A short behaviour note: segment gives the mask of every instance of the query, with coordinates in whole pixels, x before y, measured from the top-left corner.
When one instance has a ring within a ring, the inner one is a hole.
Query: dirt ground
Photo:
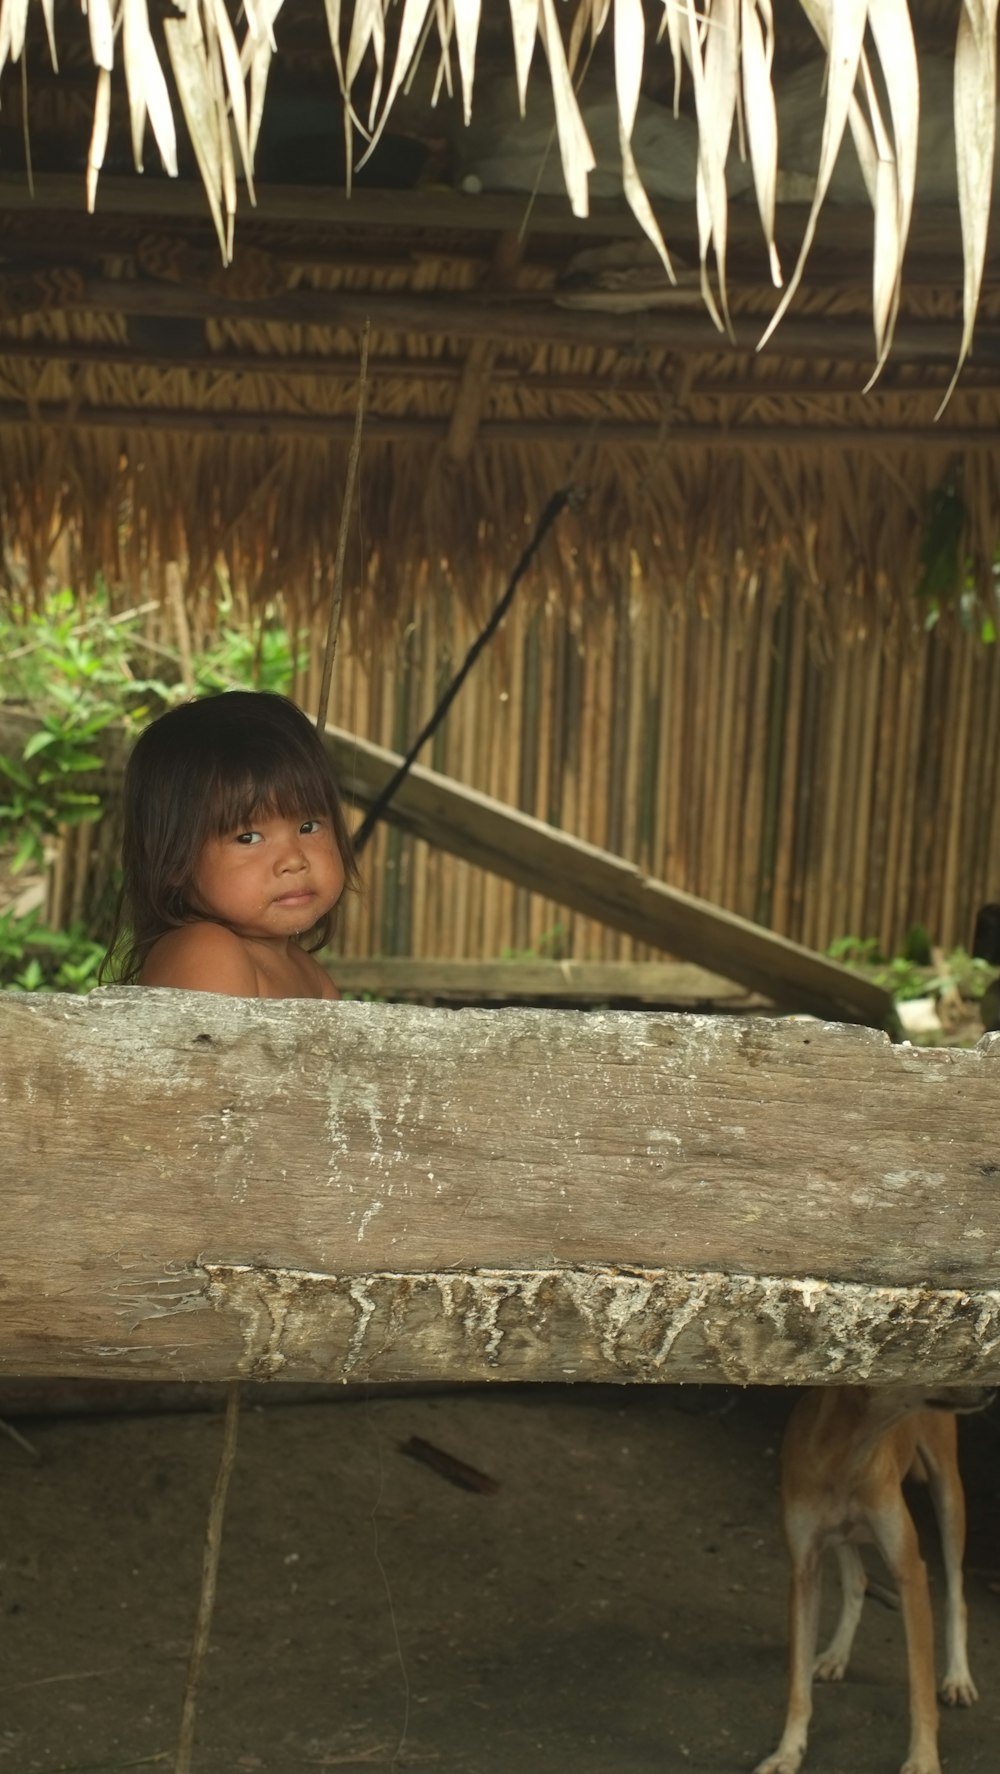
[[[776,1509],[777,1451],[789,1394],[712,1388],[497,1388],[245,1410],[230,1497],[213,1641],[199,1713],[195,1774],[338,1768],[428,1769],[430,1774],[726,1774],[749,1769],[778,1740],[785,1681],[785,1565]],[[0,1774],[64,1774],[171,1765],[201,1564],[203,1524],[221,1445],[221,1418],[207,1413],[16,1421],[38,1456],[0,1435]],[[972,1665],[983,1697],[976,1709],[942,1716],[942,1759],[948,1774],[995,1774],[1000,1737],[1000,1549],[995,1538],[1000,1485],[1000,1406],[994,1416],[962,1423],[970,1522],[968,1570]],[[818,1774],[895,1774],[906,1750],[906,1705],[900,1616],[869,1599],[847,1684],[819,1690],[808,1769]],[[399,1450],[416,1435],[494,1477],[495,1494],[467,1493]],[[925,1493],[913,1502],[929,1551],[934,1537]],[[937,1610],[943,1587],[931,1557]]]

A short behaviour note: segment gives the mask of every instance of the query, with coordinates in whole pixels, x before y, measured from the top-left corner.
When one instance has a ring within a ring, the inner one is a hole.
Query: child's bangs
[[[208,825],[214,835],[221,836],[249,826],[254,817],[306,818],[330,813],[332,798],[330,780],[320,765],[306,754],[243,760],[240,774],[217,775],[207,814]]]

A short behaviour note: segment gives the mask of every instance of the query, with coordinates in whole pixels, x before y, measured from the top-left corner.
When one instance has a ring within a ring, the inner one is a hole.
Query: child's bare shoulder
[[[194,922],[169,931],[154,944],[142,968],[139,982],[144,985],[206,991],[235,996],[259,996],[258,973],[242,939],[223,926],[209,922]]]

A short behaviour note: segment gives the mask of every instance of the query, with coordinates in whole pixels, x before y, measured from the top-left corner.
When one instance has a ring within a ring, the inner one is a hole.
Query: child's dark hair
[[[101,970],[128,984],[136,979],[153,944],[168,931],[199,917],[189,897],[194,872],[206,840],[247,826],[255,815],[274,814],[284,817],[327,815],[342,859],[346,887],[356,887],[358,878],[349,834],[330,760],[311,722],[289,699],[273,693],[232,691],[180,705],[155,720],[139,737],[126,766],[124,791],[123,878],[113,934]],[[313,927],[307,947],[315,950],[328,940],[333,920],[332,910]]]

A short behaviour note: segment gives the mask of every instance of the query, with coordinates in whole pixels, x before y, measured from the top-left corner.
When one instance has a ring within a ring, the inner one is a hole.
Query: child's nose
[[[279,872],[299,872],[307,866],[307,858],[300,834],[297,834],[289,840],[278,859]]]

